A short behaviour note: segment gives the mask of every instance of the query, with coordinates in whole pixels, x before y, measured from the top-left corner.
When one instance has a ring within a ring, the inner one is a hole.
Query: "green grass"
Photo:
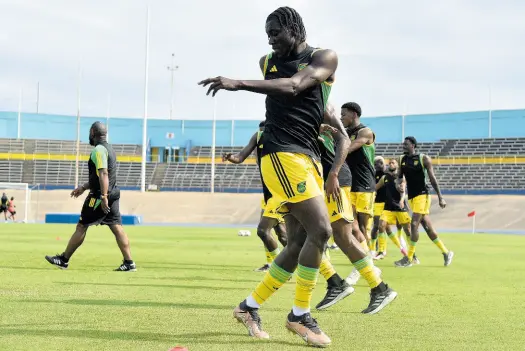
[[[105,228],[95,228],[90,231],[84,245],[72,259],[68,270],[63,271],[49,265],[43,257],[63,250],[74,226],[32,225],[0,225],[0,350],[167,350],[177,345],[184,345],[190,350],[296,350],[305,348],[301,339],[286,332],[283,322],[292,305],[294,285],[288,282],[261,310],[265,328],[272,336],[271,341],[263,342],[247,338],[245,329],[231,318],[231,309],[251,292],[263,275],[251,270],[264,262],[264,253],[257,237],[238,237],[235,229],[148,227],[127,227],[139,271],[135,273],[112,272],[120,263],[119,251],[110,232]],[[359,313],[368,303],[368,289],[364,281],[359,282],[355,293],[327,311],[312,313],[333,341],[332,350],[471,350],[522,349],[525,344],[525,329],[523,310],[525,303],[525,236],[455,234],[441,236],[445,243],[457,253],[453,266],[444,269],[441,254],[428,239],[422,238],[417,251],[423,265],[407,269],[395,269],[392,262],[399,257],[389,242],[390,256],[379,263],[385,279],[399,294],[397,300],[378,315],[366,316]],[[340,252],[332,253],[332,261],[344,277],[350,272],[349,264]],[[321,278],[313,300],[314,305],[323,297],[325,284]]]

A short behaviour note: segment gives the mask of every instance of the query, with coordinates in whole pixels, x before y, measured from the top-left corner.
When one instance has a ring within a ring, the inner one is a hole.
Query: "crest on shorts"
[[[417,166],[419,163],[420,162],[416,160],[415,162],[414,160],[414,166]]]
[[[302,63],[298,64],[298,68],[297,66],[298,71],[300,71],[305,68],[308,64],[309,63]]]
[[[306,181],[304,181],[297,184],[297,191],[300,193],[304,193],[306,190]]]

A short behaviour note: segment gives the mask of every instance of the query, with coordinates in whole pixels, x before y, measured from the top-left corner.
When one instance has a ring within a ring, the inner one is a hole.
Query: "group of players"
[[[329,346],[332,340],[322,331],[310,312],[312,293],[320,272],[327,281],[328,287],[326,297],[317,305],[318,310],[329,307],[355,291],[352,286],[361,276],[367,281],[371,289],[369,306],[361,312],[368,314],[376,314],[396,298],[397,293],[382,281],[380,270],[374,265],[369,249],[375,250],[375,237],[383,238],[387,225],[396,222],[403,226],[408,236],[408,250],[403,250],[398,240],[393,239],[402,251],[404,257],[395,263],[398,267],[408,267],[417,262],[415,251],[420,223],[443,253],[446,267],[451,263],[453,253],[447,250],[432,228],[429,218],[430,196],[426,180],[428,175],[442,208],[446,206],[434,175],[430,158],[416,152],[417,142],[410,136],[403,141],[404,155],[398,160],[389,161],[389,170],[380,169],[384,174],[375,174],[375,135],[371,129],[360,123],[361,109],[357,103],[345,103],[341,109],[341,118],[337,117],[334,109],[328,102],[338,64],[337,54],[332,50],[313,48],[306,43],[306,32],[300,15],[293,8],[281,7],[268,16],[265,30],[273,52],[262,57],[259,62],[264,80],[233,80],[220,76],[203,80],[199,84],[208,88],[207,94],[215,95],[219,90],[243,90],[266,95],[266,118],[245,148],[238,155],[224,154],[223,160],[241,164],[256,148],[264,195],[261,219],[257,231],[265,246],[268,263],[258,270],[266,272],[262,282],[233,310],[233,316],[248,329],[249,335],[255,338],[268,339],[269,335],[262,328],[259,310],[262,304],[295,274],[296,286],[293,306],[286,319],[286,327],[310,345],[321,347]],[[326,249],[328,240],[332,235],[335,243],[354,265],[354,270],[345,281],[341,278],[330,263]],[[368,238],[367,225],[372,216],[376,218],[372,237]],[[408,191],[408,201],[413,213],[410,220],[404,201],[405,186]],[[271,235],[273,227],[284,249],[280,251],[277,242]],[[374,198],[384,201],[383,214],[378,201],[374,207]],[[385,257],[381,247],[375,258]]]
[[[16,207],[14,201],[14,197],[11,197],[10,200],[6,194],[7,193],[3,193],[1,198],[0,209],[0,214],[4,212],[4,217],[6,224],[8,221],[10,218],[13,222],[17,219],[15,218],[16,212]]]

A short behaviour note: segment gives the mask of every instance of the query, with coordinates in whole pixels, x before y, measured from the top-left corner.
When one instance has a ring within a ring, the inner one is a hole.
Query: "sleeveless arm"
[[[226,153],[223,156],[223,162],[228,161],[232,163],[237,164],[243,163],[248,156],[254,151],[257,146],[257,133],[254,133],[250,139],[249,142],[238,154]]]
[[[322,83],[330,78],[335,72],[337,68],[338,62],[337,54],[331,50],[319,50],[313,54],[311,63],[290,78],[283,78],[268,80],[243,80],[237,81],[238,85],[236,90],[244,90],[262,94],[281,94],[291,96],[296,96],[305,90],[314,86]],[[260,61],[264,64],[263,60]]]
[[[351,153],[359,149],[364,145],[368,145],[370,142],[371,144],[370,140],[373,140],[373,133],[371,129],[369,128],[364,128],[360,130],[359,131],[356,138],[352,141],[349,149],[349,153]]]
[[[375,190],[376,188],[376,192],[384,186],[385,176],[383,175],[380,180],[376,185]]]
[[[264,79],[266,73],[267,65],[267,61],[268,55],[264,55],[266,56],[261,57],[259,61],[260,70],[261,70]]]
[[[434,173],[432,163],[430,157],[426,155],[423,155],[422,160],[423,158],[423,165],[427,172],[430,182],[432,186],[436,192],[437,196],[441,199],[442,195],[436,178]]]

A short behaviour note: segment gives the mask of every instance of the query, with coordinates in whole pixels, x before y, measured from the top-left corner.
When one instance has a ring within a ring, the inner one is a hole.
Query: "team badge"
[[[306,63],[301,63],[299,64],[298,65],[298,71],[300,71],[305,68],[308,64]]]
[[[300,193],[304,193],[306,190],[306,181],[304,181],[302,182],[297,184],[297,191]]]

